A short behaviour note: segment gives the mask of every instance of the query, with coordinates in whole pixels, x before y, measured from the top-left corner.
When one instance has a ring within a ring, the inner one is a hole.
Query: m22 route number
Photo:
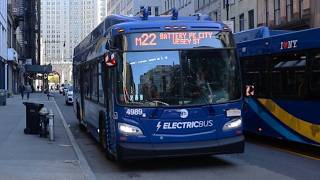
[[[148,33],[143,33],[140,37],[136,37],[135,40],[136,47],[137,46],[155,46],[158,44],[155,42],[157,35],[155,33],[151,33],[147,34]]]

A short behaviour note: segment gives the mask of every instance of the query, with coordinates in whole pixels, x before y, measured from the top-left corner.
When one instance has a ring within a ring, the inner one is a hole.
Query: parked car
[[[62,96],[65,96],[67,92],[69,87],[68,86],[64,86],[62,94],[64,95]]]
[[[73,104],[73,86],[69,86],[67,89],[67,91],[65,93],[65,101],[66,105]]]
[[[62,94],[65,96],[68,90],[68,88],[72,85],[68,84],[64,84],[63,91],[62,89]]]

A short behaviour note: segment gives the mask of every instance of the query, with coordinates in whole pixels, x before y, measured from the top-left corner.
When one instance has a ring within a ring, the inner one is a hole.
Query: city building
[[[95,18],[96,22],[95,21],[96,26],[102,22],[105,18],[107,15],[107,0],[96,0],[95,5],[95,11],[96,15],[94,15],[98,18]]]
[[[54,72],[57,72],[60,76],[60,83],[70,82],[72,79],[72,67],[73,49],[103,20],[106,12],[105,10],[106,6],[106,0],[58,0],[54,1],[50,0],[42,0],[41,3],[41,64],[45,65],[47,64],[51,64]]]
[[[222,8],[221,3],[222,5],[221,0],[197,0],[195,3],[195,13],[207,14],[208,15],[212,18],[213,21],[221,21],[221,10]]]
[[[320,27],[319,17],[320,19],[320,2],[317,0],[265,0],[258,4],[258,26],[269,26],[274,29],[281,29],[296,30],[309,28],[316,27]]]
[[[7,57],[7,0],[1,0],[0,3],[0,89],[7,89],[7,63],[6,65]]]
[[[229,27],[235,32],[238,32],[250,29],[256,28],[257,26],[257,12],[258,12],[257,8],[258,0],[222,0],[221,9],[221,20],[224,21],[229,21],[233,22],[233,27]]]
[[[108,15],[113,14],[128,15],[132,15],[134,16],[139,14],[141,9],[144,8],[148,9],[149,15],[153,15],[158,16],[162,11],[162,1],[139,0],[120,0],[122,1],[116,0],[108,0],[107,11],[108,9]]]
[[[163,0],[162,7],[163,10],[161,14],[166,15],[172,14],[171,13],[173,8],[176,8],[179,12],[179,16],[186,16],[193,15],[196,11],[196,3],[200,4],[201,3],[195,0]],[[203,0],[200,1],[203,2]]]
[[[8,92],[12,91],[14,94],[19,85],[27,82],[32,84],[36,76],[36,72],[30,72],[35,69],[31,67],[40,65],[40,0],[8,0],[8,7],[9,15],[8,19],[13,19],[8,21],[13,35],[10,35],[10,44],[7,51],[10,63],[8,63],[12,65],[12,73],[10,70],[8,75],[11,82],[9,82],[10,87]],[[25,65],[29,66],[28,71],[26,71]]]
[[[22,49],[18,42],[17,42],[15,30],[16,30],[16,25],[14,19],[12,5],[12,1],[8,0],[8,5],[7,10],[8,8],[7,15],[7,48],[8,46],[7,53],[7,75],[6,73],[7,81],[7,90],[9,94],[9,95],[18,93],[18,88],[24,78],[21,70],[22,65],[22,61],[19,61],[18,57],[21,52],[22,54]]]

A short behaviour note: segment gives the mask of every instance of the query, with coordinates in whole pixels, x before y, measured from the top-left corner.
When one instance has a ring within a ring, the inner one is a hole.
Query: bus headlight
[[[118,123],[118,129],[121,134],[128,136],[142,136],[143,134],[140,128],[139,128],[135,126],[124,123]]]
[[[223,131],[229,131],[227,130],[235,129],[241,127],[242,123],[242,118],[240,117],[236,118],[235,118],[228,122],[223,126]]]

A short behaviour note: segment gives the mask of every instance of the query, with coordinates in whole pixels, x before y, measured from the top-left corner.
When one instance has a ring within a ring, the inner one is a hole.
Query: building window
[[[275,0],[274,3],[274,8],[275,6],[274,11],[274,20],[276,25],[279,25],[280,23],[280,0]]]
[[[268,0],[265,0],[265,9],[266,7],[265,12],[266,12],[265,16],[266,22],[265,20],[265,25],[269,26],[268,25],[269,21],[269,9]]]
[[[286,14],[287,20],[288,22],[292,20],[293,12],[293,0],[287,0],[286,3]]]
[[[159,7],[155,7],[155,16],[159,16]]]
[[[232,28],[232,32],[235,32],[235,17],[232,17],[231,20],[233,23],[233,27],[230,27],[228,28]]]
[[[151,7],[149,5],[148,10],[148,15],[151,15]]]
[[[299,0],[299,16],[302,20],[303,14],[303,0]]]
[[[243,31],[244,29],[244,14],[241,14],[239,17],[239,31]]]
[[[249,29],[253,29],[254,27],[254,10],[250,10],[248,13],[248,27]]]

